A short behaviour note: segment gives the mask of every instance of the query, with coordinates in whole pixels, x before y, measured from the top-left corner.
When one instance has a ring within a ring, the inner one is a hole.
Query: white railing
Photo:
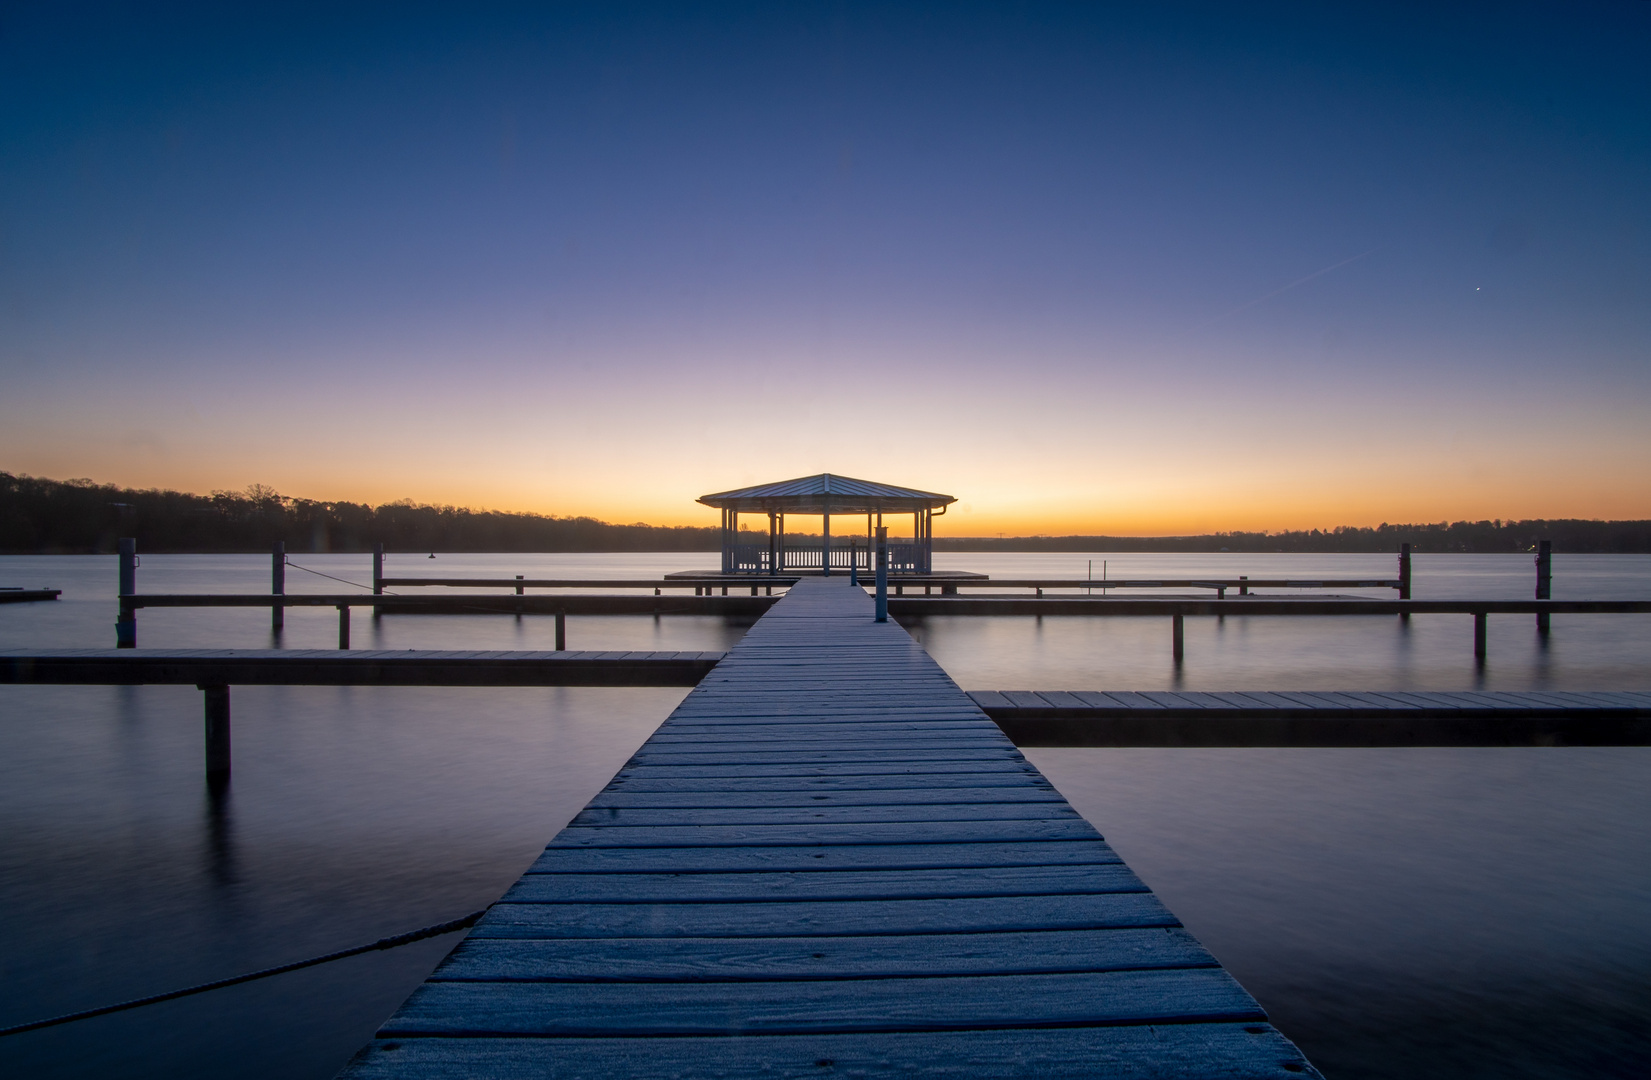
[[[771,553],[766,545],[737,544],[727,550],[725,570],[734,573],[766,574],[770,571]],[[926,553],[921,545],[914,543],[889,543],[889,573],[927,573]],[[822,565],[822,549],[818,546],[785,548],[781,551],[780,570],[820,570]],[[872,553],[863,544],[852,547],[831,547],[830,564],[833,570],[848,570],[853,565],[864,571],[872,571]]]

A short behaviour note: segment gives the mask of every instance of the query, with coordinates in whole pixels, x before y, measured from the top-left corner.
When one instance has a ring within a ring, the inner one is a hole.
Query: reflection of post
[[[118,542],[118,586],[119,606],[116,625],[117,635],[117,648],[136,648],[136,635],[135,609],[126,598],[135,594],[135,571],[137,562],[135,538],[121,538]]]
[[[880,622],[887,622],[888,602],[887,588],[888,560],[887,527],[878,527],[876,541],[875,587],[876,592],[875,607],[875,621]]]
[[[1552,549],[1551,540],[1540,540],[1535,562],[1537,574],[1535,596],[1537,600],[1551,600],[1551,561]],[[1536,615],[1536,625],[1540,634],[1547,634],[1550,630],[1550,614],[1543,612]]]
[[[204,725],[206,774],[209,786],[220,786],[228,781],[231,770],[230,694],[228,685],[200,685],[204,698]]]
[[[272,595],[279,596],[284,594],[284,588],[286,557],[284,541],[276,541],[272,543],[271,586]],[[284,627],[284,607],[275,603],[271,609],[271,629],[279,633]]]

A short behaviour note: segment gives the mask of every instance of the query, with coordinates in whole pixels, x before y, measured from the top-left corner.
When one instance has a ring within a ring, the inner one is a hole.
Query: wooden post
[[[1475,612],[1473,616],[1474,620],[1474,654],[1477,661],[1483,663],[1487,655],[1487,614],[1483,612]]]
[[[849,550],[850,576],[850,586],[859,587],[857,547],[857,538],[851,536]]]
[[[136,623],[135,609],[124,598],[135,595],[135,572],[137,565],[136,538],[120,538],[118,542],[118,591],[119,603],[116,626],[117,636],[117,648],[136,648]]]
[[[1241,585],[1239,591],[1239,596],[1249,596],[1249,587],[1246,585]],[[1248,579],[1247,575],[1240,575],[1239,581],[1247,581]]]
[[[376,542],[373,549],[372,568],[372,576],[373,594],[378,595],[383,595],[383,577],[384,545]]]
[[[779,572],[776,525],[776,514],[772,511],[768,513],[769,523],[769,575],[775,575]]]
[[[350,647],[350,610],[348,604],[341,604],[336,606],[339,614],[338,637],[338,648],[347,651]]]
[[[220,786],[228,781],[231,770],[231,726],[230,693],[228,685],[198,685],[204,696],[204,734],[206,775],[209,785]]]
[[[822,545],[822,576],[830,577],[830,516],[828,508],[823,508],[822,513],[823,528]]]
[[[1399,600],[1411,600],[1411,582],[1412,578],[1411,543],[1402,543],[1399,558]],[[1399,618],[1403,622],[1408,622],[1410,618],[1409,613],[1402,613]]]
[[[1535,560],[1536,570],[1536,579],[1535,600],[1551,600],[1551,567],[1552,545],[1551,540],[1540,540]],[[1536,615],[1536,626],[1539,633],[1545,635],[1550,632],[1550,614],[1543,612]]]
[[[888,614],[888,565],[887,530],[883,527],[877,527],[876,534],[875,590],[875,620],[880,623],[887,622]]]
[[[1172,651],[1174,663],[1178,666],[1182,663],[1184,656],[1184,615],[1177,614],[1172,617]]]
[[[276,541],[272,543],[271,586],[272,595],[284,595],[284,588],[286,557],[284,541]],[[271,606],[271,627],[274,632],[280,632],[284,627],[284,606],[276,604]]]
[[[777,548],[778,552],[778,567],[780,572],[784,572],[785,539],[785,515],[781,512],[778,516]]]
[[[558,611],[555,616],[555,651],[566,651],[566,611]]]

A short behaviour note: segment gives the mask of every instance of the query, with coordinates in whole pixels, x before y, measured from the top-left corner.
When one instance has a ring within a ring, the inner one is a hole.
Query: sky
[[[12,2],[0,8],[0,471],[207,492],[261,483],[303,498],[441,503],[662,524],[714,524],[699,494],[824,471],[957,495],[937,535],[1156,534],[1493,518],[1651,516],[1651,3],[1590,4],[687,4],[87,6]]]

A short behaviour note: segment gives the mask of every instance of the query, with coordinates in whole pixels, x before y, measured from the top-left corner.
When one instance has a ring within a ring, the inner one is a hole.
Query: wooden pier
[[[0,603],[20,603],[57,600],[62,590],[54,589],[28,589],[16,587],[0,587]]]
[[[806,1076],[1280,1078],[1317,1074],[1260,1009],[976,706],[896,623],[874,623],[870,596],[840,579],[802,580],[753,627],[344,1071],[345,1077],[791,1077]]]
[[[977,691],[968,695],[1019,746],[1293,747],[1651,745],[1651,692],[1525,692],[1315,691],[1275,692]]]

